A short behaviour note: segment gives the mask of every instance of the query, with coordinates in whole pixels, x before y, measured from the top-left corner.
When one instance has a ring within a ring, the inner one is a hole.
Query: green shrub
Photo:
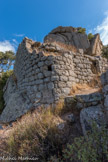
[[[0,113],[3,111],[4,105],[3,93],[3,89],[6,83],[6,82],[10,75],[12,75],[13,71],[11,69],[10,71],[4,72],[1,74],[0,79]]]
[[[91,33],[88,34],[88,39],[90,40],[95,36]]]
[[[64,159],[66,160],[75,161],[73,160],[78,161],[76,160],[83,162],[104,162],[108,160],[108,130],[103,126],[99,131],[99,127],[98,129],[95,123],[93,126],[92,133],[88,132],[87,136],[82,137],[74,139],[74,143],[70,145],[70,144],[67,145],[67,149],[64,150]]]
[[[107,46],[103,46],[102,51],[102,56],[108,59],[108,44]]]
[[[78,33],[85,34],[86,34],[86,29],[81,27],[79,28],[78,29]]]

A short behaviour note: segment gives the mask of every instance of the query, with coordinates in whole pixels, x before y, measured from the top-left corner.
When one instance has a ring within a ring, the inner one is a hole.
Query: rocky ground
[[[13,124],[1,124],[0,127],[0,153],[6,154],[5,153],[6,141],[9,137],[10,134],[14,129],[17,123],[15,122],[11,123]],[[75,122],[74,119],[75,121],[74,115],[73,117],[73,113],[71,113],[70,108],[68,112],[67,110],[66,113],[62,116],[61,117],[62,123],[58,125],[59,129],[63,129],[67,122],[68,123]],[[88,86],[88,89],[87,87],[83,88],[85,87],[81,88],[81,86],[79,90],[78,88],[76,93],[75,91],[75,94],[73,96],[69,96],[70,99],[71,97],[71,99],[76,95],[90,95],[92,93],[98,92],[99,90],[99,88],[93,88]],[[78,135],[76,134],[80,134],[78,132],[79,129],[79,131],[82,135],[79,121],[78,117],[79,119],[79,116],[75,116],[77,117],[77,129],[76,126],[72,127],[71,128],[67,126],[66,131],[69,132],[70,132],[71,136],[70,135],[70,139],[74,139],[72,138]],[[67,96],[68,101],[67,99],[68,103],[69,101],[68,97]],[[72,106],[71,104],[70,107]],[[72,119],[73,121],[71,121]],[[74,133],[73,131],[74,129]]]

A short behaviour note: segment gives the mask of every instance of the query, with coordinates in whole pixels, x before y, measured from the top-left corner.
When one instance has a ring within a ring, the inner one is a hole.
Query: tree
[[[14,63],[15,59],[15,55],[14,52],[10,51],[5,51],[7,52],[0,52],[0,72],[6,71],[9,70]]]

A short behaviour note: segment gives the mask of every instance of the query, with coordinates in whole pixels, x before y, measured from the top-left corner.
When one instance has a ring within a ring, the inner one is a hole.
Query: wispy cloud
[[[4,52],[7,51],[11,51],[15,52],[15,48],[13,44],[9,43],[11,42],[7,40],[0,42],[0,51]]]
[[[107,45],[108,43],[108,12],[106,12],[105,15],[105,17],[101,24],[99,25],[94,29],[95,33],[100,33],[100,36],[102,41],[104,45]]]
[[[18,43],[16,39],[12,39],[13,42],[17,44]]]
[[[14,36],[18,37],[22,37],[26,34],[14,34]]]

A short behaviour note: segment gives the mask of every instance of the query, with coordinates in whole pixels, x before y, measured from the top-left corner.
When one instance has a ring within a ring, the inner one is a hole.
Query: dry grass
[[[57,127],[58,124],[63,122],[63,121],[58,115],[57,116],[58,112],[55,112],[56,115],[54,115],[50,109],[49,107],[47,110],[42,110],[36,111],[32,113],[27,114],[14,124],[14,128],[10,134],[10,136],[7,141],[7,153],[11,156],[17,157],[20,156],[26,157],[27,156],[32,157],[36,157],[44,161],[48,158],[48,154],[52,154],[59,150],[60,149],[62,144],[62,140],[61,139],[63,134],[62,133]]]
[[[74,95],[78,93],[80,92],[78,91],[81,91],[83,89],[91,89],[89,88],[91,87],[86,84],[74,84],[71,89],[71,91],[69,95]]]
[[[78,52],[77,48],[75,46],[66,44],[59,42],[52,42],[54,43],[50,43],[53,44],[55,46],[56,46],[60,47],[61,51],[65,51],[63,52],[67,51],[71,51],[75,53]],[[61,55],[64,53],[59,51],[57,53],[56,49],[54,52],[51,48],[51,51],[49,48],[49,51],[47,51],[44,49],[42,49],[44,52],[45,57],[46,56],[53,55],[54,56]],[[41,51],[41,49],[39,49],[37,50]]]
[[[75,46],[66,44],[59,42],[54,42],[55,45],[59,45],[62,49],[69,51],[68,50],[76,53],[77,52],[78,52],[77,48]]]
[[[96,74],[89,84],[89,86],[93,88],[96,87],[100,87],[101,90],[102,87],[100,78],[101,74]]]
[[[46,162],[51,156],[56,155],[58,156],[62,154],[62,150],[63,148],[70,139],[75,136],[76,136],[77,129],[75,125],[68,125],[68,122],[63,118],[63,114],[65,116],[66,114],[70,112],[70,110],[64,106],[64,102],[60,100],[54,107],[54,105],[46,109],[43,107],[41,107],[32,112],[30,112],[22,117],[16,122],[12,123],[13,127],[9,130],[9,134],[7,131],[7,136],[5,140],[5,145],[0,149],[3,149],[4,151],[1,150],[0,151],[4,153],[4,152],[5,151],[5,155],[11,157],[20,157],[22,157],[20,156],[32,158],[31,157],[37,158],[40,160],[38,161]],[[65,125],[63,129],[61,129],[57,126],[63,125],[61,124]],[[73,132],[74,129],[74,134]],[[72,136],[71,135],[72,132]]]
[[[71,95],[80,94],[78,93],[82,94],[86,92],[87,93],[91,93],[89,92],[93,93],[95,91],[101,91],[102,87],[100,79],[101,74],[96,74],[93,78],[89,83],[90,84],[81,84],[77,83],[76,85],[76,83],[72,86],[71,91],[69,95]]]

